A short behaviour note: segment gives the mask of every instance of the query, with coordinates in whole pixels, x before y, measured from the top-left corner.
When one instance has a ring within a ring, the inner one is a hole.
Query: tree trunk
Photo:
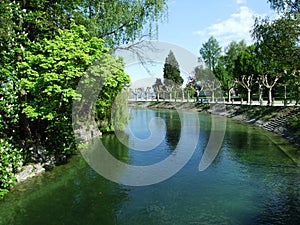
[[[300,86],[298,85],[296,85],[296,97],[295,95],[296,100],[295,98],[296,102],[295,105],[297,106],[299,103],[299,88]]]
[[[270,87],[269,90],[268,99],[268,103],[270,107],[272,104],[272,87]]]
[[[215,102],[215,94],[213,90],[212,93],[212,102]]]
[[[263,87],[262,89],[261,84],[259,84],[259,96],[258,100],[260,105],[264,104],[263,103],[263,96],[262,98],[263,94]]]
[[[250,106],[251,102],[251,89],[248,88],[247,90],[248,90],[247,102]]]
[[[229,89],[228,92],[228,103],[232,102],[231,101],[231,89]]]

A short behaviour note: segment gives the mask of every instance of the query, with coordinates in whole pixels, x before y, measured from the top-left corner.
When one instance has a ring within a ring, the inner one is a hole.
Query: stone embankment
[[[45,171],[45,169],[40,163],[38,164],[32,164],[24,166],[24,167],[21,172],[17,173],[15,176],[17,180],[17,182],[22,182],[39,174]]]

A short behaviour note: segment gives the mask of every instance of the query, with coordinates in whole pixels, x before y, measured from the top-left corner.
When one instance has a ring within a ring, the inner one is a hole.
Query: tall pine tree
[[[170,50],[170,51],[167,57],[166,58],[163,71],[164,83],[166,86],[170,86],[175,84],[179,86],[181,86],[182,85],[184,80],[183,79],[180,75],[180,72],[179,65],[175,57],[174,53]]]

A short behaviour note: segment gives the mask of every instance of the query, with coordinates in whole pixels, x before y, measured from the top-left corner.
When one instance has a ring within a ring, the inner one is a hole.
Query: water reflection
[[[128,199],[126,188],[120,188],[117,184],[108,181],[102,178],[93,171],[85,162],[81,157],[74,157],[71,163],[54,169],[51,173],[46,173],[41,176],[24,183],[18,187],[0,204],[0,224],[11,225],[43,224],[48,225],[53,224],[76,224],[80,225],[85,224],[116,224],[116,212],[121,204]]]
[[[143,187],[133,187],[117,184],[107,180],[94,172],[80,156],[73,157],[69,164],[58,167],[51,172],[33,179],[20,185],[0,203],[0,225],[76,224],[103,225],[117,224],[119,225],[136,224],[150,225],[163,224],[206,224],[300,224],[300,171],[293,161],[282,152],[280,148],[273,143],[271,135],[252,126],[248,126],[231,120],[227,120],[227,128],[222,148],[211,166],[203,172],[198,172],[198,165],[209,137],[211,120],[210,115],[199,114],[200,125],[201,129],[196,151],[190,161],[173,177],[163,182]],[[163,160],[171,154],[180,134],[181,125],[177,121],[177,115],[167,111],[144,110],[145,114],[137,109],[131,122],[134,133],[142,138],[150,134],[145,122],[152,116],[159,116],[165,119],[168,129],[165,140],[153,151],[141,152],[129,148],[117,140],[115,135],[105,135],[102,139],[103,143],[114,157],[124,162],[134,165],[148,165]],[[124,135],[124,140],[130,142],[132,137]],[[119,174],[123,171],[113,171]]]

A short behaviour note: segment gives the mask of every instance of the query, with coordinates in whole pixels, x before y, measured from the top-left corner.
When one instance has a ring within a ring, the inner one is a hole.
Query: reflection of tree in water
[[[90,168],[82,157],[75,157],[68,164],[56,168],[52,171],[20,185],[10,197],[5,204],[1,205],[0,218],[0,224],[10,224],[21,225],[41,224],[45,225],[52,224],[101,224],[110,225],[117,224],[117,213],[122,204],[128,199],[128,190],[118,184],[105,179]]]
[[[271,169],[275,166],[288,166],[292,164],[292,162],[268,137],[267,133],[259,129],[252,126],[234,123],[227,123],[227,127],[226,134],[228,140],[231,147],[230,152],[235,158],[237,161],[241,161],[245,165],[252,166],[254,163],[266,167],[265,169]]]
[[[253,222],[256,224],[299,224],[300,218],[299,212],[300,198],[300,177],[299,168],[278,148],[267,136],[268,134],[253,127],[234,123],[228,123],[227,125],[226,140],[231,147],[227,151],[233,159],[241,165],[236,168],[238,169],[242,169],[247,176],[251,177],[250,179],[255,180],[259,185],[258,187],[262,194],[256,200],[262,209],[260,211],[256,216]]]
[[[170,111],[166,113],[158,111],[156,116],[160,117],[165,120],[166,128],[166,141],[169,145],[171,150],[175,150],[180,138],[181,128],[181,121],[177,111]]]
[[[122,139],[122,140],[124,144],[120,142],[116,135],[112,134],[108,134],[104,135],[103,136],[101,139],[102,142],[105,147],[110,154],[117,159],[127,164],[130,158],[129,154],[128,147],[124,145],[125,144],[126,144],[128,145],[129,135],[123,132],[118,132],[119,137]]]

